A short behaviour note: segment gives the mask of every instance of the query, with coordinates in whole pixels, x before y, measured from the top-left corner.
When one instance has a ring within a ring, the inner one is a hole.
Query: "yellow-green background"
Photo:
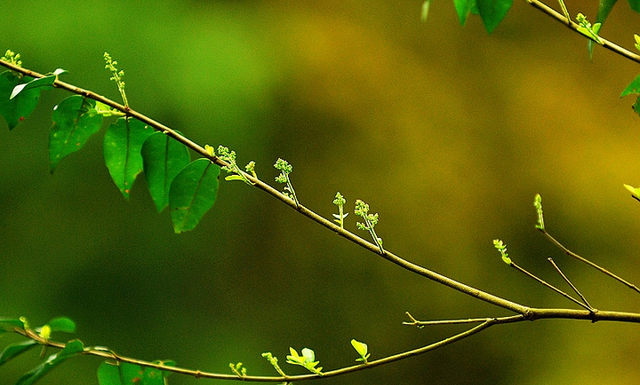
[[[433,1],[427,22],[420,24],[421,1],[0,1],[0,49],[21,52],[25,66],[45,73],[59,67],[71,72],[62,79],[117,100],[118,94],[101,57],[107,50],[123,68],[131,107],[179,130],[200,144],[225,145],[237,151],[240,165],[255,159],[259,177],[275,185],[273,164],[279,156],[294,164],[293,181],[301,202],[328,218],[335,209],[331,199],[340,190],[351,209],[356,198],[366,200],[382,219],[377,229],[387,248],[412,261],[482,289],[534,307],[574,307],[571,303],[506,266],[492,247],[493,238],[503,238],[514,261],[547,280],[566,288],[546,260],[551,255],[597,309],[640,311],[640,295],[561,254],[535,231],[534,194],[542,194],[548,229],[568,247],[635,282],[640,282],[640,206],[621,185],[640,185],[640,117],[632,112],[633,98],[618,99],[619,94],[640,71],[638,65],[599,48],[590,63],[584,39],[522,1],[516,1],[505,21],[489,37],[476,16],[461,28],[451,1]],[[510,314],[404,271],[321,228],[274,199],[239,182],[222,182],[217,203],[194,232],[174,235],[168,212],[157,214],[141,176],[127,203],[111,182],[101,154],[101,134],[91,138],[83,150],[62,162],[53,176],[49,176],[47,146],[52,107],[69,94],[56,90],[45,93],[35,113],[11,132],[0,123],[0,315],[28,317],[35,326],[61,314],[77,321],[79,338],[89,345],[105,345],[122,355],[145,359],[173,359],[188,368],[229,373],[228,363],[242,361],[251,374],[276,374],[259,354],[271,350],[283,363],[289,347],[312,347],[325,370],[353,364],[356,355],[349,343],[351,337],[367,343],[374,358],[425,345],[462,330],[458,327],[433,327],[420,330],[402,325],[405,310],[422,319],[462,318]],[[420,357],[324,382],[333,384],[635,384],[639,375],[640,333],[636,325],[561,321],[543,321],[495,327],[464,341]],[[77,358],[51,373],[42,384],[96,384],[97,358]],[[621,0],[601,33],[631,49],[640,18]],[[0,368],[0,384],[11,384],[38,362],[36,351]],[[566,2],[572,14],[582,11],[594,19],[598,1]],[[173,375],[171,384],[221,383]],[[352,213],[345,227],[356,232]],[[304,372],[283,364],[288,374]]]

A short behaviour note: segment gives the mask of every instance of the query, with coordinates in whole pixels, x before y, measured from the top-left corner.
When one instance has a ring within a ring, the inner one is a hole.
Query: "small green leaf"
[[[0,354],[0,366],[7,362],[19,355],[27,351],[38,344],[35,340],[27,340],[21,342],[8,345]]]
[[[48,322],[48,324],[51,328],[51,332],[56,332],[75,333],[76,324],[71,319],[64,317],[59,317],[53,319]]]
[[[205,213],[212,207],[215,202],[218,186],[218,178],[221,168],[211,162],[207,159],[201,158],[192,162],[183,169],[174,179],[171,185],[169,195],[169,203],[175,233],[191,230],[195,228]]]
[[[163,211],[168,204],[169,200],[169,192],[171,184],[176,175],[188,164],[190,160],[188,149],[185,145],[162,133],[156,132],[148,137],[143,144],[141,152],[143,159],[143,166],[149,190],[158,212]]]
[[[33,89],[50,89],[57,78],[56,75],[49,75],[38,79],[34,79],[26,83],[22,83],[15,86],[10,95],[10,99],[13,99],[21,93]]]
[[[47,360],[30,371],[21,377],[15,385],[31,385],[48,373],[48,372],[68,359],[83,352],[84,350],[84,346],[81,341],[77,340],[69,341],[64,348],[56,354],[51,355]]]
[[[130,118],[119,118],[114,124],[110,125],[105,134],[104,139],[103,148],[105,163],[114,182],[126,200],[128,199],[131,188],[136,178],[143,168],[143,161],[141,153],[141,149],[144,142],[153,132],[153,129],[138,120]]]
[[[625,184],[624,183],[624,187],[635,196],[640,198],[640,188],[636,188],[632,186]]]
[[[95,101],[83,97],[79,95],[73,95],[64,100],[54,108],[52,120],[53,124],[50,130],[49,143],[50,173],[53,173],[59,162],[68,155],[81,149],[91,135],[95,134],[100,129],[102,122],[102,116],[97,113],[95,109]]]
[[[35,88],[29,89],[21,93],[17,97],[10,99],[11,93],[16,86],[27,83],[33,78],[27,77],[21,77],[10,71],[5,71],[0,76],[0,113],[8,124],[10,130],[17,126],[19,122],[23,121],[35,108],[38,102],[41,88]]]
[[[639,75],[627,86],[620,96],[621,98],[628,95],[633,94],[640,94],[640,75]]]
[[[476,0],[476,2],[479,12],[484,24],[485,28],[490,35],[497,26],[502,21],[513,4],[513,0]]]
[[[636,101],[633,105],[632,107],[636,114],[640,115],[640,97],[639,95],[636,99]]]

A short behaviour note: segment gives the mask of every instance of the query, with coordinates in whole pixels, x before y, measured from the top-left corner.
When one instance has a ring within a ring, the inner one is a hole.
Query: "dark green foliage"
[[[101,127],[103,118],[95,109],[96,102],[78,95],[73,95],[64,100],[54,108],[52,120],[53,124],[50,130],[49,141],[50,171],[53,173],[56,167],[61,160],[68,155],[81,149],[90,136],[97,132]]]
[[[477,6],[485,27],[488,33],[492,33],[493,31],[504,18],[511,7],[513,3],[513,0],[476,0]]]
[[[188,150],[186,146],[164,134],[157,132],[147,138],[143,145],[141,153],[143,158],[144,171],[150,193],[158,211],[161,212],[168,205],[169,199],[169,192],[171,184],[176,175],[189,163],[190,159]]]
[[[153,368],[143,368],[137,365],[124,362],[114,363],[116,362],[103,362],[100,366],[97,373],[99,385],[165,385],[165,379],[170,373]],[[173,365],[173,362],[162,362],[166,365]],[[162,363],[157,360],[156,363]]]
[[[35,88],[25,89],[15,97],[11,98],[12,93],[15,87],[21,84],[25,84],[34,79],[27,77],[21,77],[10,71],[5,71],[0,76],[0,113],[4,118],[8,125],[10,130],[17,126],[19,122],[25,119],[35,108],[38,102],[41,88]]]
[[[21,342],[8,345],[0,354],[0,365],[2,365],[19,355],[27,351],[33,347],[37,346],[37,342],[33,340],[27,340]]]
[[[175,178],[172,183],[169,195],[169,202],[174,229],[176,233],[191,230],[196,227],[202,217],[213,205],[215,201],[218,187],[218,178],[220,171],[220,167],[212,163],[207,159],[201,158],[192,162],[181,171]]]
[[[143,169],[143,161],[141,153],[141,149],[144,142],[153,132],[152,128],[135,119],[129,118],[119,118],[114,124],[110,125],[105,134],[103,147],[105,163],[114,182],[124,197],[128,199],[131,188],[137,176]]]

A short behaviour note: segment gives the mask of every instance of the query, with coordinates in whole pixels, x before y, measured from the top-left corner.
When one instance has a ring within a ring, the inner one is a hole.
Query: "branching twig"
[[[596,311],[595,310],[589,303],[579,290],[577,288],[568,278],[561,270],[553,260],[550,256],[548,260],[553,266],[561,276],[570,286],[574,291],[582,300],[585,305],[587,305],[587,308],[592,311]]]

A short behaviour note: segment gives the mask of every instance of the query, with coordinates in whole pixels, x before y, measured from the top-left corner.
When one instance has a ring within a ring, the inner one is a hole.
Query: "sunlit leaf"
[[[185,145],[162,133],[158,132],[148,137],[143,144],[141,152],[143,159],[143,166],[149,190],[158,211],[159,213],[168,205],[169,199],[169,192],[171,183],[177,174],[189,163],[190,159],[188,150]]]
[[[31,80],[25,83],[22,83],[15,86],[10,95],[10,99],[14,99],[23,92],[34,89],[46,89],[51,88],[53,84],[57,79],[56,75],[49,75],[41,78]]]
[[[27,340],[21,342],[8,345],[0,354],[0,366],[7,362],[19,355],[27,351],[38,344],[35,340]]]
[[[485,27],[488,33],[492,33],[497,26],[502,21],[513,4],[513,0],[476,0],[477,6]]]
[[[430,6],[430,0],[425,0],[423,3],[421,13],[421,20],[422,22],[426,22],[427,19]]]
[[[35,108],[38,102],[41,88],[33,88],[20,93],[17,97],[10,99],[11,94],[16,86],[29,82],[33,78],[27,77],[20,78],[17,74],[10,71],[6,71],[0,74],[0,113],[8,124],[10,130],[17,126],[19,122],[23,121]]]
[[[191,230],[196,227],[203,216],[213,205],[215,201],[218,187],[218,177],[221,169],[207,159],[201,158],[192,162],[183,169],[174,179],[170,187],[169,200],[170,209],[175,232],[178,233]]]
[[[144,142],[153,132],[152,128],[135,119],[122,117],[118,119],[114,124],[110,125],[105,134],[103,148],[105,163],[114,182],[125,198],[128,199],[131,188],[137,176],[143,170],[143,161],[141,153],[141,149]]]
[[[53,124],[50,130],[49,143],[50,173],[53,173],[56,167],[62,159],[68,155],[81,149],[90,136],[97,132],[100,128],[102,123],[102,116],[95,111],[95,101],[83,97],[79,95],[73,95],[64,100],[54,108],[52,120]]]
[[[47,360],[30,371],[21,377],[15,385],[29,385],[34,383],[45,375],[54,368],[70,358],[83,352],[84,346],[81,341],[77,340],[69,341],[64,348],[56,354],[51,355]]]

